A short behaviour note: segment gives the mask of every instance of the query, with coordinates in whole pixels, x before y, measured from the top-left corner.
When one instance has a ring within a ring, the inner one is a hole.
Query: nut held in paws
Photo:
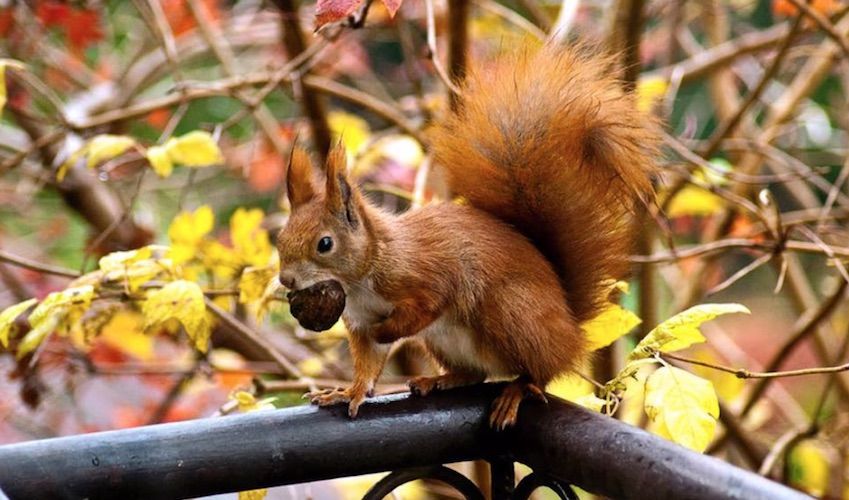
[[[290,312],[298,321],[301,326],[309,330],[320,332],[329,329],[337,322],[345,307],[346,298],[344,290],[339,282],[335,280],[326,280],[300,290],[289,292],[287,296],[289,300]]]

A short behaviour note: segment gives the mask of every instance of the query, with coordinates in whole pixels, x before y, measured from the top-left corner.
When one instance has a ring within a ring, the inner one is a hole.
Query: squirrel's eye
[[[327,236],[321,238],[317,245],[317,249],[319,253],[325,253],[331,250],[333,246],[333,241],[331,237]]]

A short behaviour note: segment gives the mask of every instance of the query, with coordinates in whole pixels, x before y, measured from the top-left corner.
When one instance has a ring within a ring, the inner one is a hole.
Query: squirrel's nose
[[[296,282],[295,278],[293,274],[289,272],[281,270],[279,276],[279,280],[282,285],[290,290],[294,290]]]

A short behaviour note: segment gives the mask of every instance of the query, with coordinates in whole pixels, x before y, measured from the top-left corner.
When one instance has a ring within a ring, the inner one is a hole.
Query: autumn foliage
[[[41,0],[0,5],[0,424],[0,443],[299,405],[303,391],[348,384],[352,368],[342,322],[319,334],[298,326],[276,277],[279,271],[273,241],[290,211],[283,194],[288,157],[296,144],[322,156],[315,144],[344,144],[352,177],[381,208],[396,212],[451,199],[430,150],[427,127],[451,106],[452,79],[466,70],[460,53],[484,62],[522,43],[577,41],[634,58],[637,105],[664,123],[665,142],[657,198],[645,208],[630,282],[611,283],[608,307],[583,325],[594,354],[580,375],[556,380],[547,391],[821,497],[849,498],[849,364],[847,181],[846,63],[849,9],[837,0],[728,2],[646,2],[641,12],[619,12],[628,2],[476,2],[466,11],[462,2],[319,0],[290,8],[287,2],[223,2],[216,0],[155,0],[148,2],[70,2]],[[395,348],[378,392],[404,391],[407,378],[440,370],[412,343]],[[372,479],[334,482],[335,491],[361,495]],[[639,50],[621,44],[620,35],[637,27]],[[420,496],[428,486],[417,484],[407,491]],[[242,495],[262,499],[264,490]]]

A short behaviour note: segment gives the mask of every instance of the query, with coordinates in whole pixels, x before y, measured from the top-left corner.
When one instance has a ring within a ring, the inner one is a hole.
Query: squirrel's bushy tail
[[[593,318],[606,303],[605,280],[625,278],[630,267],[628,257],[633,248],[634,215],[638,206],[652,195],[651,174],[655,170],[658,141],[652,119],[637,110],[635,100],[611,74],[612,59],[599,56],[586,49],[550,45],[537,50],[522,49],[491,64],[471,69],[462,87],[462,104],[431,131],[435,160],[444,168],[452,192],[467,199],[471,204],[514,226],[531,240],[551,262],[562,282],[568,304],[579,321]]]

